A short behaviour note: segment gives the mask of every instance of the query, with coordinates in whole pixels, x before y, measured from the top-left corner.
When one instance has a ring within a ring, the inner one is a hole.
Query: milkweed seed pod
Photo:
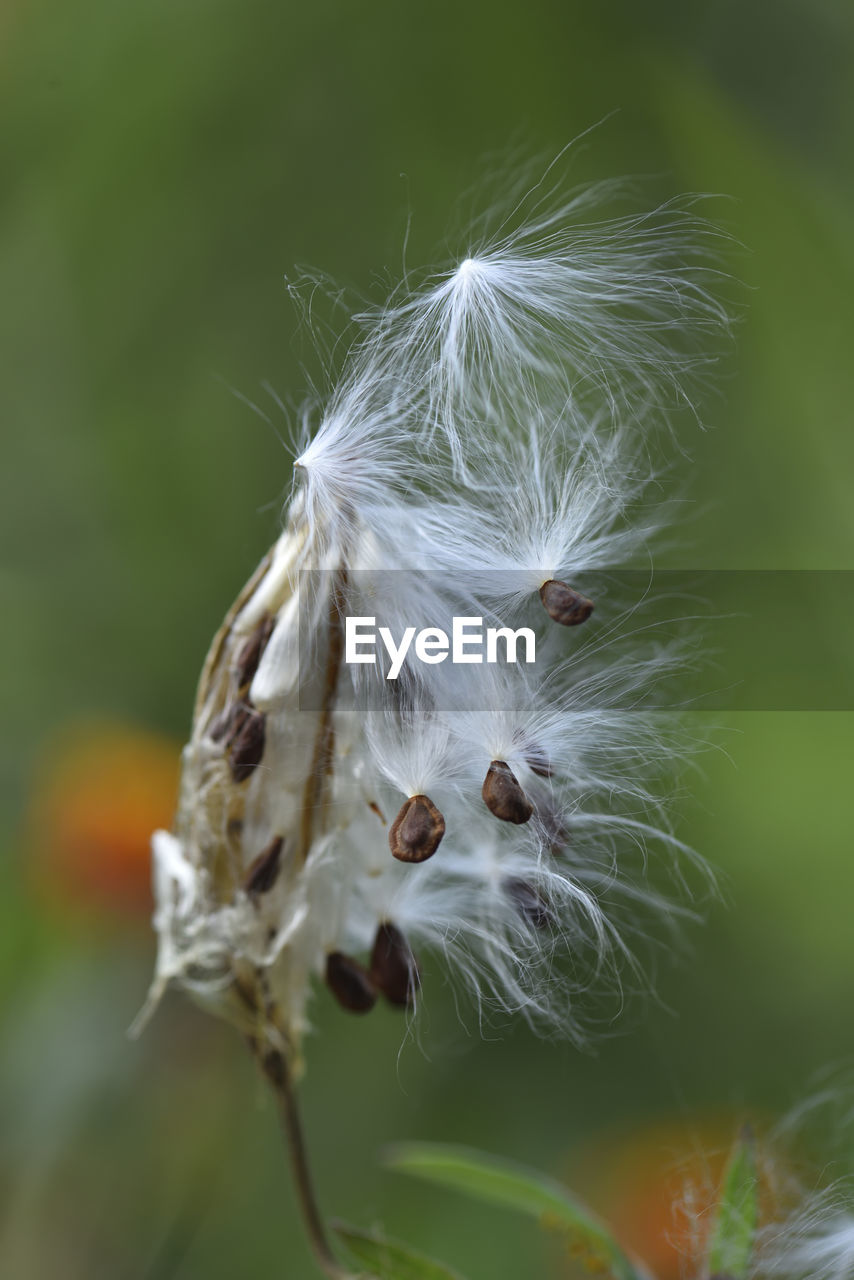
[[[677,863],[690,854],[670,835],[651,782],[674,755],[666,727],[654,716],[622,711],[672,660],[665,646],[615,650],[589,590],[591,574],[642,555],[654,518],[645,497],[655,476],[649,432],[685,401],[712,331],[726,326],[725,312],[711,294],[713,234],[687,203],[664,206],[650,216],[603,219],[596,213],[596,193],[584,192],[545,212],[539,192],[492,236],[469,244],[460,265],[396,292],[385,306],[367,315],[318,420],[296,451],[294,492],[281,534],[228,613],[203,665],[174,829],[152,837],[159,955],[152,1001],[173,981],[254,1038],[299,1055],[312,987],[324,983],[343,1009],[365,1014],[379,998],[412,1010],[442,964],[472,990],[478,1010],[512,1012],[582,1037],[579,997],[590,981],[632,963],[628,933],[641,905],[670,917],[675,908],[643,879],[648,850],[657,846]]]

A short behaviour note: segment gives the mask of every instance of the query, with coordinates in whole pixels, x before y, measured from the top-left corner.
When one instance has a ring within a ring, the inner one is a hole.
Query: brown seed
[[[365,1013],[371,1010],[376,1002],[377,994],[369,974],[359,962],[341,952],[332,952],[327,957],[325,976],[326,984],[340,1005],[346,1010],[356,1013]]]
[[[570,822],[567,817],[565,806],[559,803],[558,798],[553,795],[545,795],[539,798],[537,806],[537,820],[542,833],[549,845],[552,853],[558,853],[569,845],[571,839]]]
[[[441,813],[426,795],[418,794],[406,800],[400,810],[389,831],[389,844],[392,854],[399,860],[410,863],[421,863],[434,854],[445,832],[445,822]]]
[[[533,806],[507,763],[500,760],[492,760],[482,787],[482,795],[485,803],[492,813],[501,820],[520,825],[526,823],[533,814]]]
[[[559,580],[550,579],[541,586],[539,592],[542,603],[550,617],[556,622],[565,626],[579,625],[588,619],[593,611],[594,605],[591,600]]]
[[[246,710],[245,716],[241,717],[235,733],[229,733],[228,757],[232,776],[237,784],[249,778],[263,757],[265,742],[265,714],[252,710]]]
[[[393,1006],[403,1008],[410,1006],[420,982],[418,967],[412,952],[402,932],[390,922],[383,922],[378,927],[370,959],[370,976],[378,989]]]
[[[553,771],[549,757],[545,749],[542,745],[531,740],[525,730],[519,729],[514,734],[514,745],[524,759],[527,766],[538,776],[548,778],[552,776]]]
[[[251,683],[257,670],[262,656],[274,628],[275,620],[272,616],[265,614],[241,647],[235,659],[234,668],[237,685],[239,689]]]
[[[262,895],[270,891],[276,882],[280,868],[282,851],[284,842],[282,836],[276,836],[258,856],[251,863],[244,877],[243,887],[246,892],[252,895]]]
[[[248,713],[246,708],[241,704],[229,704],[215,717],[210,726],[208,732],[212,740],[229,742]]]
[[[545,834],[549,844],[549,852],[556,857],[566,851],[571,842],[571,835],[570,828],[564,820],[557,815],[553,815],[543,823]]]
[[[544,749],[538,746],[531,746],[525,753],[525,761],[529,768],[537,775],[544,778],[550,778],[553,774],[553,770]]]
[[[519,878],[509,878],[504,881],[503,888],[521,915],[536,928],[546,928],[554,922],[554,916],[548,901],[531,883]]]

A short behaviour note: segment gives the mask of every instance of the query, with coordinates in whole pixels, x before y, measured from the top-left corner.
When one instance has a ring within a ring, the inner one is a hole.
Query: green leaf
[[[363,1231],[343,1223],[334,1223],[334,1230],[354,1258],[363,1266],[368,1267],[371,1280],[462,1280],[459,1274],[400,1243],[386,1239],[377,1234]]]
[[[749,1273],[758,1219],[758,1181],[754,1140],[751,1132],[745,1127],[734,1148],[726,1168],[717,1216],[710,1243],[707,1263],[709,1276],[725,1277],[729,1280],[745,1280]]]
[[[386,1159],[393,1168],[487,1202],[512,1208],[535,1218],[545,1227],[565,1236],[570,1255],[602,1276],[618,1280],[643,1280],[644,1273],[628,1259],[608,1230],[592,1212],[559,1183],[544,1175],[503,1159],[462,1147],[439,1144],[406,1144],[392,1148]]]

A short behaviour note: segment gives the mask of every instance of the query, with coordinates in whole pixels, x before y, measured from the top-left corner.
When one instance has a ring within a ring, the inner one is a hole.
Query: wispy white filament
[[[846,1201],[840,1191],[831,1191],[808,1199],[783,1222],[767,1224],[760,1236],[755,1273],[757,1280],[849,1280],[854,1276],[854,1219],[849,1196]]]

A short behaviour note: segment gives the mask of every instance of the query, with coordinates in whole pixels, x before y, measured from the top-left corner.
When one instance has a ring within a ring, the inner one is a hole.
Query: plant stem
[[[335,1256],[329,1244],[316,1200],[309,1166],[307,1150],[292,1075],[285,1055],[276,1049],[266,1049],[260,1059],[262,1068],[273,1089],[278,1104],[282,1129],[288,1147],[293,1175],[304,1222],[312,1249],[319,1267],[330,1280],[355,1280],[351,1272],[345,1269]]]

